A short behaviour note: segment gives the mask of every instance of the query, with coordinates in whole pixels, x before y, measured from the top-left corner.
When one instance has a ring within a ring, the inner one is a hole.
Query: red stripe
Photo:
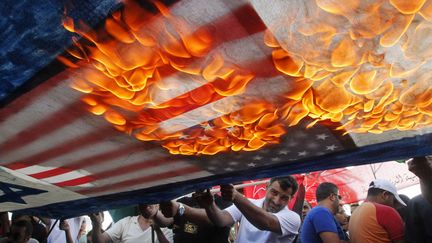
[[[24,168],[31,166],[32,165],[29,165],[25,163],[19,162],[18,162],[4,166],[12,170],[16,170]]]
[[[94,179],[90,176],[83,176],[83,177],[72,179],[70,180],[57,183],[54,184],[57,186],[62,187],[66,187],[77,186],[81,185],[94,181]]]
[[[16,114],[29,105],[35,102],[36,99],[57,86],[61,82],[67,79],[68,72],[64,71],[60,73],[50,78],[50,79],[39,85],[26,94],[24,94],[13,101],[12,103],[1,109],[0,116],[0,120],[5,120],[12,115]],[[13,106],[13,108],[10,107]]]
[[[28,175],[36,179],[42,179],[50,177],[55,176],[66,173],[71,172],[72,170],[68,168],[55,168],[51,169],[37,173],[31,174]]]
[[[23,163],[27,165],[36,165],[47,161],[53,158],[70,153],[74,151],[82,149],[82,147],[103,141],[110,136],[119,134],[115,129],[106,124],[107,125],[93,132],[85,134],[78,137],[67,140],[59,145],[33,155],[19,160]],[[14,161],[8,165],[15,163]]]
[[[118,168],[116,168],[99,173],[93,174],[92,176],[96,178],[103,179],[117,176],[122,175],[133,172],[136,172],[140,170],[149,169],[153,167],[156,167],[164,165],[179,162],[171,157],[163,157],[165,158],[160,158],[149,160],[144,161],[137,163],[132,164]]]
[[[166,173],[155,174],[134,179],[127,180],[114,184],[101,187],[85,189],[77,191],[77,193],[88,195],[88,194],[92,194],[114,190],[122,189],[137,185],[142,184],[149,182],[175,177],[184,175],[197,172],[202,171],[202,169],[198,167],[194,166],[190,166],[184,168],[173,171],[165,172]]]
[[[150,149],[152,149],[159,146],[155,144],[149,143],[145,143],[138,141],[132,141],[135,143],[129,147],[121,147],[115,150],[102,153],[98,154],[88,157],[75,161],[67,162],[69,161],[64,161],[63,166],[67,166],[72,169],[82,169],[82,168],[100,164],[102,164],[114,159],[119,158],[125,155],[132,154],[136,152],[144,151]]]
[[[16,149],[24,146],[36,140],[41,139],[46,136],[84,116],[89,115],[89,112],[83,109],[84,105],[81,101],[75,101],[74,103],[70,104],[39,121],[26,129],[21,131],[0,145],[0,153],[8,153]]]

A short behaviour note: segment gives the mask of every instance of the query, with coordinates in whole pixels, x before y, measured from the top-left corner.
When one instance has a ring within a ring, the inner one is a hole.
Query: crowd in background
[[[403,195],[398,194],[395,185],[385,179],[376,179],[369,183],[366,200],[360,204],[350,204],[350,216],[346,213],[342,198],[336,185],[329,182],[320,183],[316,191],[317,205],[313,207],[301,198],[293,198],[298,189],[297,181],[291,176],[272,178],[267,186],[265,198],[257,200],[245,198],[232,184],[220,185],[220,194],[213,194],[210,190],[198,191],[193,194],[176,200],[149,205],[141,204],[127,216],[121,219],[114,218],[114,223],[107,229],[102,229],[103,213],[89,213],[92,226],[91,232],[86,232],[88,222],[82,217],[59,220],[13,213],[10,221],[7,212],[0,214],[0,242],[21,243],[29,242],[68,243],[100,242],[151,243],[157,242],[192,243],[264,242],[341,243],[347,242],[360,243],[383,243],[387,242],[400,243],[427,243],[432,241],[432,161],[430,157],[418,157],[409,161],[408,165],[411,172],[419,177],[422,194],[411,199]],[[291,210],[287,205],[292,199],[297,201]]]

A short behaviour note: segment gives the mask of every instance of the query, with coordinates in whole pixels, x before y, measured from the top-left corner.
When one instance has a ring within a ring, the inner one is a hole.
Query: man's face
[[[139,206],[139,210],[141,214],[144,218],[148,219],[155,215],[158,209],[159,209],[158,204],[154,204],[150,205],[140,204]]]
[[[339,222],[342,227],[344,227],[347,223],[348,225],[348,216],[346,214],[344,209],[342,205],[339,205],[338,210],[338,211],[335,216],[336,220]]]
[[[339,191],[337,191],[331,195],[332,199],[332,207],[334,211],[334,212],[338,212],[339,210],[341,197],[339,193]]]
[[[311,209],[309,205],[305,204],[304,203],[302,210],[302,218],[304,219],[308,213]]]
[[[266,196],[264,203],[264,209],[269,212],[274,213],[276,213],[283,209],[288,203],[292,196],[292,188],[288,188],[287,190],[283,190],[280,186],[279,182],[278,181],[274,181],[273,183],[268,186]]]
[[[19,227],[13,226],[11,229],[10,234],[8,238],[8,243],[26,243],[30,239],[30,235],[26,235],[26,228],[24,227]]]

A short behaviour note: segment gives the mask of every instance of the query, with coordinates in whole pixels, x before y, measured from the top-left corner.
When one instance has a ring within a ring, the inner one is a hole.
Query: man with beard
[[[172,231],[165,228],[162,229],[153,223],[153,219],[158,215],[158,205],[147,205],[141,204],[138,206],[140,215],[131,217],[129,216],[124,218],[117,222],[110,228],[106,231],[102,233],[102,220],[101,213],[89,215],[93,225],[92,236],[93,242],[104,243],[111,242],[134,243],[138,242],[145,243],[151,243],[155,242],[162,243],[172,242]]]
[[[339,195],[339,191],[336,185],[328,182],[324,182],[317,187],[316,194],[316,199],[319,204],[309,212],[304,220],[301,232],[301,243],[318,243],[322,242],[327,243],[338,243],[348,241],[348,240],[341,227],[334,217],[334,215],[338,212],[340,203],[341,196]]]
[[[167,217],[171,217],[178,214],[182,215],[191,221],[201,224],[212,224],[221,227],[229,226],[236,222],[240,223],[237,237],[235,242],[239,243],[254,242],[292,242],[297,234],[300,226],[300,216],[287,208],[287,204],[298,189],[298,185],[295,179],[291,176],[284,177],[272,178],[267,187],[266,197],[258,200],[247,199],[231,185],[221,185],[221,195],[225,200],[233,202],[233,205],[223,210],[219,209],[215,203],[213,195],[208,191],[195,193],[193,196],[200,204],[203,209],[192,208],[175,202],[170,202],[161,206],[163,214]]]

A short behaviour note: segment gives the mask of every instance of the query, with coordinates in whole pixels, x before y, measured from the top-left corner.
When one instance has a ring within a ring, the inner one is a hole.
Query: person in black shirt
[[[408,210],[406,222],[405,243],[428,243],[432,242],[432,206],[429,202],[422,194],[413,198],[409,201],[407,206]]]
[[[174,243],[203,243],[201,242],[210,243],[229,243],[228,239],[230,231],[230,227],[222,227],[198,225],[188,221],[184,217],[180,216],[174,216],[173,233],[174,231]],[[176,201],[195,208],[200,208],[196,200],[191,197],[183,197]],[[219,195],[215,195],[215,202],[218,207],[222,209],[229,207],[232,203],[228,201],[223,200]]]

